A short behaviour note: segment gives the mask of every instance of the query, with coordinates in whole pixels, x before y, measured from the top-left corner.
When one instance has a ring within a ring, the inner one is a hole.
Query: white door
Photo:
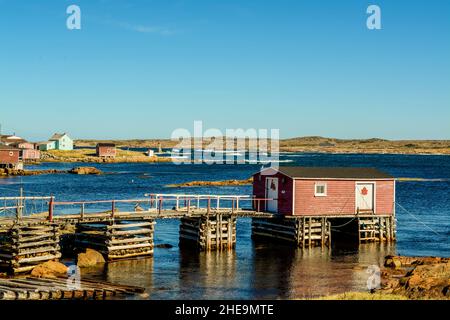
[[[274,199],[272,200],[268,200],[267,203],[267,211],[276,213],[277,211],[278,213],[278,178],[266,178],[266,198],[270,199]]]
[[[368,212],[374,212],[374,184],[370,183],[357,183],[356,186],[356,205],[357,213],[359,209],[359,211]]]

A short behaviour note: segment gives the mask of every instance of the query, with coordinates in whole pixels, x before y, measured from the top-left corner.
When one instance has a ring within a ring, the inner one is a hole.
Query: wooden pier
[[[103,282],[85,280],[81,280],[78,284],[74,285],[66,278],[47,279],[31,277],[22,277],[24,278],[4,279],[0,279],[0,300],[65,300],[70,299],[87,300],[91,299],[98,300],[103,300],[113,296],[124,295],[131,295],[144,293],[145,289],[139,287],[119,285]]]
[[[236,244],[236,222],[238,218],[245,217],[252,218],[252,237],[286,241],[297,247],[305,248],[330,246],[333,232],[342,225],[356,225],[354,240],[361,242],[395,241],[395,215],[376,215],[372,213],[339,215],[287,216],[264,211],[267,202],[274,199],[260,198],[253,198],[249,196],[213,195],[148,194],[142,199],[101,200],[95,201],[56,202],[54,197],[32,197],[0,198],[0,203],[5,199],[5,206],[0,211],[10,213],[0,217],[0,265],[15,273],[28,271],[38,264],[46,261],[59,259],[61,255],[59,231],[63,225],[71,224],[75,226],[75,232],[70,235],[70,247],[80,251],[89,248],[99,251],[107,261],[148,256],[153,256],[155,224],[158,219],[180,219],[180,245],[193,247],[202,250],[232,250]],[[27,201],[45,201],[48,210],[37,215],[27,213],[26,206]]]

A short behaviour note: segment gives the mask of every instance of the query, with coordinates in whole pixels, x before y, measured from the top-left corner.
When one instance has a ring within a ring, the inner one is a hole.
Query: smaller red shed
[[[305,216],[349,216],[358,213],[388,215],[393,215],[395,208],[395,178],[374,168],[336,167],[281,167],[277,168],[265,168],[253,176],[253,195],[257,198],[273,199],[265,202],[264,207],[265,211],[278,213],[286,215]]]
[[[16,169],[20,167],[20,150],[16,148],[10,147],[11,146],[0,145],[0,167],[7,168],[11,168]]]
[[[115,144],[109,143],[98,143],[96,149],[96,154],[98,157],[111,158],[115,158],[117,153],[117,150]]]
[[[20,156],[23,161],[28,161],[28,160],[32,161],[36,161],[40,159],[40,150],[32,149],[25,148],[20,150]]]

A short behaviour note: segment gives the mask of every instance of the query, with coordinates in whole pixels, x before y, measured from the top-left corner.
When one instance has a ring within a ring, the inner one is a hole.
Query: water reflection
[[[180,272],[179,284],[181,288],[185,288],[190,291],[190,295],[185,298],[193,298],[222,299],[228,296],[227,292],[235,291],[239,286],[240,279],[237,273],[236,260],[236,252],[232,251],[198,252],[184,249],[180,251],[180,258],[179,262]]]
[[[340,246],[336,248],[314,248],[302,250],[279,244],[266,244],[254,243],[247,249],[253,253],[250,257],[241,250],[218,252],[200,252],[193,250],[161,250],[152,258],[114,262],[98,269],[90,269],[83,271],[83,275],[120,284],[141,286],[147,289],[148,297],[138,296],[133,299],[251,299],[292,299],[311,298],[351,291],[367,291],[367,267],[371,265],[381,266],[385,255],[395,253],[395,247],[376,243],[357,246]]]
[[[338,249],[314,248],[302,250],[276,245],[265,244],[256,246],[253,254],[252,287],[252,298],[259,299],[274,299],[278,298],[287,299],[298,299],[322,296],[357,290],[366,290],[367,275],[366,270],[369,265],[382,265],[384,256],[394,251],[393,247],[377,244],[364,244],[358,247],[350,247]]]

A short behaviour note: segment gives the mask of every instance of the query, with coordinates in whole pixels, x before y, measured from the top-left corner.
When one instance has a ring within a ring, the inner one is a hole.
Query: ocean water
[[[175,220],[159,220],[156,225],[155,244],[170,244],[174,247],[170,249],[156,248],[152,258],[115,262],[98,269],[83,270],[83,275],[113,282],[147,287],[148,296],[136,298],[163,299],[286,299],[312,297],[356,290],[367,290],[368,266],[382,264],[384,256],[391,253],[414,256],[450,256],[450,156],[400,155],[342,155],[320,154],[283,154],[279,157],[289,165],[316,166],[343,166],[376,167],[398,178],[419,178],[423,180],[397,182],[396,195],[397,209],[397,243],[390,245],[373,244],[337,246],[327,249],[316,248],[304,250],[294,248],[281,244],[254,242],[251,238],[250,219],[239,218],[237,228],[237,243],[235,251],[203,253],[178,248],[178,232],[179,222]],[[246,179],[259,170],[261,166],[248,164],[242,165],[175,165],[171,163],[153,164],[102,164],[94,165],[108,174],[97,176],[80,176],[63,174],[5,178],[0,179],[0,197],[17,195],[19,188],[23,187],[26,195],[54,195],[58,201],[125,199],[141,199],[146,193],[233,194],[251,194],[251,186],[174,188],[167,185],[198,180]],[[68,169],[81,164],[65,163],[44,163],[31,169]],[[28,203],[28,210],[38,211],[45,210],[44,203]],[[80,208],[62,208],[60,213],[76,211]],[[100,209],[93,205],[92,210]]]

